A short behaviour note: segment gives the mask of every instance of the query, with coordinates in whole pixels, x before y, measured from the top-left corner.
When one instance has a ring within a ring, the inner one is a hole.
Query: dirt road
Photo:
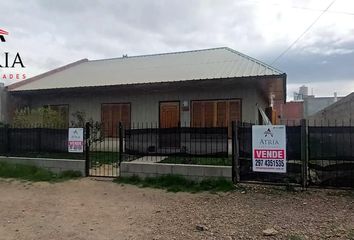
[[[146,189],[87,178],[79,180],[53,184],[49,183],[34,183],[0,180],[0,240],[15,240],[31,239],[46,240],[93,239],[97,240],[116,239],[293,239],[350,239],[354,234],[354,196],[346,193],[335,191],[327,191],[313,190],[303,193],[290,193],[270,190],[257,187],[245,193],[239,191],[225,194],[210,194],[168,193],[162,190]],[[274,228],[277,232],[275,236],[268,237],[263,235],[262,231],[268,228]],[[204,231],[197,230],[195,225],[203,225]]]

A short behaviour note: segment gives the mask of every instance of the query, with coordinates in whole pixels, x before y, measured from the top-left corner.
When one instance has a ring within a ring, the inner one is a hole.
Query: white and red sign
[[[83,153],[83,128],[69,128],[68,135],[68,152],[75,153]]]
[[[258,172],[267,172],[282,173],[286,173],[286,127],[283,125],[257,125],[252,127],[252,149],[253,171]]]

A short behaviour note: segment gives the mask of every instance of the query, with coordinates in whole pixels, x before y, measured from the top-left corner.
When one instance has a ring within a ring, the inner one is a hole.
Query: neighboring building
[[[333,104],[343,97],[338,97],[336,92],[333,97],[317,97],[308,94],[308,87],[304,85],[300,87],[298,92],[294,92],[294,101],[284,103],[282,102],[277,102],[273,105],[276,112],[277,118],[277,123],[289,125],[294,125],[300,124],[300,120],[308,118],[313,115],[325,108]]]
[[[343,97],[337,97],[337,93],[335,92],[333,97],[316,97],[312,94],[313,95],[309,95],[308,91],[308,87],[304,85],[303,85],[299,88],[299,92],[294,92],[294,101],[303,101],[303,118],[306,118],[314,114],[328,106],[329,106],[342,98]]]
[[[84,59],[15,84],[8,86],[10,98],[8,99],[10,112],[17,108],[26,107],[35,108],[45,106],[51,106],[68,115],[67,119],[72,120],[72,114],[78,111],[84,111],[87,116],[106,124],[115,126],[121,121],[127,126],[133,123],[155,123],[162,127],[173,127],[182,124],[205,127],[212,126],[230,126],[231,121],[259,122],[259,109],[264,110],[271,105],[272,100],[285,102],[286,96],[286,74],[264,63],[229,48],[224,47],[211,49],[160,54],[97,60],[90,60]]]
[[[294,101],[300,101],[305,100],[303,99],[309,96],[308,91],[308,87],[304,85],[303,85],[299,88],[299,92],[294,92]]]
[[[304,117],[307,118],[312,115],[331,105],[339,100],[343,98],[344,97],[337,97],[337,95],[335,92],[333,97],[319,97],[309,96],[304,98]]]
[[[278,118],[277,123],[279,124],[292,125],[296,125],[300,124],[301,119],[305,118],[304,117],[304,113],[303,104],[305,102],[299,101],[291,101],[293,102],[279,103],[275,106],[275,108],[276,114]]]
[[[320,123],[325,124],[330,123],[332,126],[333,124],[342,125],[342,124],[346,125],[350,122],[353,126],[354,124],[354,92],[341,99],[329,106],[311,116],[309,116],[309,120],[313,122],[315,121],[320,124]]]

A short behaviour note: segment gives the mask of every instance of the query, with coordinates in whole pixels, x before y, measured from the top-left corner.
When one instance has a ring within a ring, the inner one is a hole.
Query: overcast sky
[[[124,0],[99,1],[81,0],[36,0],[10,1],[0,0],[1,29],[8,31],[7,42],[2,44],[0,54],[5,51],[20,53],[26,67],[24,71],[29,77],[83,58],[96,59],[119,57],[123,54],[136,55],[226,46],[271,64],[321,13],[333,0],[202,0],[198,1],[188,0],[168,0],[164,1]],[[297,44],[273,65],[288,74],[288,95],[292,98],[292,93],[302,84],[308,85],[315,95],[323,96],[330,95],[336,90],[340,96],[354,91],[354,0],[337,0],[331,7]],[[21,72],[17,69],[6,70],[0,69],[1,73]],[[1,55],[0,64],[4,61]]]

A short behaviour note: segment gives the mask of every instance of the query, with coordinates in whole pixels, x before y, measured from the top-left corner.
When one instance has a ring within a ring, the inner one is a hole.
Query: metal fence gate
[[[119,177],[119,166],[122,159],[122,141],[121,142],[122,129],[123,129],[121,124],[117,125],[112,124],[90,123],[86,123],[85,136],[85,141],[86,169],[86,175],[90,176],[99,177]]]

